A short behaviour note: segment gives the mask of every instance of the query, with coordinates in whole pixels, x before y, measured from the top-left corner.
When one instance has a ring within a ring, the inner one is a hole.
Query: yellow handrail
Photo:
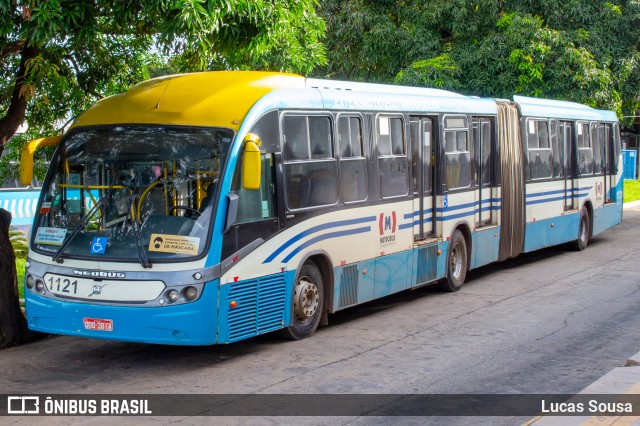
[[[141,212],[142,202],[149,192],[157,185],[162,183],[162,181],[157,181],[155,182],[154,182],[150,185],[141,193],[137,207],[136,216],[137,220],[140,221],[141,219]]]
[[[90,185],[86,186],[77,184],[58,184],[59,187],[68,188],[72,188],[85,189],[83,188],[92,189],[109,189],[110,185]],[[116,185],[115,185],[110,188],[117,189],[121,189],[125,188],[124,186]]]

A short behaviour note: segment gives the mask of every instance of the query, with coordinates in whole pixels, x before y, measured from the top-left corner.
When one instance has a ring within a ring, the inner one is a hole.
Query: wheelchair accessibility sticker
[[[105,254],[108,240],[108,237],[94,237],[92,243],[91,242],[90,254]]]

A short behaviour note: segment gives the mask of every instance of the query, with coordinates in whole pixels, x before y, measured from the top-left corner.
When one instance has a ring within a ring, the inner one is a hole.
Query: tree
[[[125,90],[133,84],[148,77],[150,65],[158,65],[160,58],[170,57],[177,71],[244,68],[272,69],[306,73],[316,65],[324,63],[324,49],[319,41],[324,31],[324,25],[314,12],[315,0],[128,0],[117,2],[102,0],[36,0],[28,1],[0,0],[0,133],[0,152],[24,120],[40,134],[55,132],[59,126],[102,97]]]
[[[6,210],[0,209],[0,249],[0,273],[2,278],[2,282],[0,286],[0,348],[4,348],[12,345],[18,340],[20,327],[20,309],[18,299],[16,271],[15,270],[15,256],[9,238],[9,228],[11,219],[11,215]]]
[[[609,1],[559,0],[525,1],[507,0],[435,0],[427,3],[414,0],[396,1],[326,0],[321,2],[319,13],[327,22],[328,64],[314,73],[334,78],[392,82],[400,84],[443,88],[471,95],[509,98],[514,94],[570,100],[616,111],[619,116],[636,115],[640,107],[640,3],[628,0]]]
[[[314,71],[315,75],[338,79],[389,82],[403,68],[415,61],[430,55],[439,48],[441,38],[436,29],[423,19],[429,15],[430,4],[417,0],[410,0],[399,2],[384,0],[374,1],[352,0],[322,0],[320,4],[318,14],[325,20],[327,28],[325,43],[327,50],[327,65]]]
[[[316,0],[126,0],[120,1],[92,0],[0,0],[0,154],[11,139],[11,154],[0,167],[0,181],[6,176],[10,159],[15,157],[27,139],[59,133],[63,125],[101,97],[126,90],[133,84],[149,77],[152,70],[197,71],[216,69],[264,69],[306,73],[325,62],[325,50],[320,40],[324,33],[324,23],[315,13]],[[0,258],[7,269],[11,250],[7,227],[0,227]],[[15,279],[15,268],[12,274],[0,275],[0,287],[11,293]],[[0,311],[8,315],[16,309],[15,304],[0,296]],[[16,131],[26,121],[28,125],[28,133],[12,139]]]

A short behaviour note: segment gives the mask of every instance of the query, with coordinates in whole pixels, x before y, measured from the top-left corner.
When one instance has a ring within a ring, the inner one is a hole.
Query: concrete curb
[[[635,200],[637,201],[628,202],[623,204],[623,209],[628,209],[633,208],[640,207],[640,200]]]
[[[627,363],[624,365],[627,366],[640,366],[640,352],[638,352],[627,360]]]

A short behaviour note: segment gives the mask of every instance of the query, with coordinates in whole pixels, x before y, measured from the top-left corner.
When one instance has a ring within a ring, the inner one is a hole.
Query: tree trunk
[[[19,337],[21,312],[19,304],[15,258],[9,235],[9,227],[11,220],[11,213],[3,209],[0,209],[0,348],[5,348],[13,345],[18,342]]]
[[[34,58],[38,55],[38,49],[35,47],[24,47],[21,52],[21,59],[12,94],[10,104],[4,117],[0,118],[0,155],[6,144],[25,120],[27,104],[27,92],[21,91],[25,82],[27,71],[27,61]]]
[[[12,218],[11,213],[6,210],[0,208],[0,349],[8,347],[18,343],[25,343],[37,340],[47,335],[46,334],[34,331],[28,329],[25,316],[22,314],[19,302],[18,287],[15,258],[9,235],[9,226]]]

